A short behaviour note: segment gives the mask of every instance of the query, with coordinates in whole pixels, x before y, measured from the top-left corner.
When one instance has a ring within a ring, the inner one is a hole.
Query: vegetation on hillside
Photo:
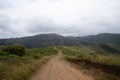
[[[24,46],[20,45],[16,45],[12,46],[7,46],[1,47],[0,55],[11,55],[14,54],[12,55],[22,56],[26,55],[26,48]]]
[[[120,56],[119,54],[109,53],[109,50],[108,53],[106,51],[102,51],[102,53],[100,53],[101,51],[96,48],[97,49],[88,48],[91,46],[87,47],[89,46],[84,47],[86,46],[82,47],[59,47],[63,52],[66,56],[65,55],[65,59],[67,59],[69,61],[79,65],[80,64],[86,68],[86,67],[88,68],[92,67],[96,68],[101,69],[106,72],[110,74],[111,75],[108,75],[106,79],[103,80],[118,80],[118,78],[120,75]],[[95,74],[97,74],[96,72]]]
[[[105,34],[94,35],[88,36],[78,37],[80,36],[76,37],[69,37],[63,36],[56,34],[41,34],[33,36],[29,36],[20,38],[16,38],[4,39],[0,39],[0,43],[1,47],[3,45],[8,45],[21,44],[27,47],[32,48],[46,47],[51,46],[78,46],[85,45],[98,44],[102,44],[113,45],[111,46],[118,48],[119,50],[120,46],[120,34],[111,34],[103,33]]]
[[[120,34],[104,33],[96,35],[85,36],[83,37],[77,37],[77,40],[84,41],[91,44],[108,44],[118,48],[120,48]]]
[[[0,80],[28,80],[30,75],[35,71],[44,63],[50,58],[50,56],[54,55],[58,52],[57,51],[55,47],[39,48],[28,49],[23,46],[19,45],[14,45],[16,46],[1,46],[0,49]],[[108,45],[103,44],[101,45],[91,45],[87,46],[73,47],[56,47],[60,49],[61,49],[66,56],[65,55],[65,59],[66,59],[72,62],[77,63],[81,62],[81,61],[85,62],[86,66],[88,65],[91,66],[102,68],[109,72],[109,69],[112,73],[113,71],[112,77],[113,78],[109,80],[117,80],[116,75],[118,76],[119,75],[120,67],[120,55],[116,53],[119,53],[119,50]],[[115,78],[114,76],[115,74]],[[115,53],[117,54],[114,54]]]
[[[34,48],[44,47],[53,46],[74,46],[72,45],[76,46],[81,45],[81,42],[77,41],[75,38],[71,37],[66,37],[56,34],[40,34],[38,35],[25,37],[19,38],[4,39],[0,39],[0,45],[8,45],[21,44],[27,46],[25,47]]]
[[[104,64],[112,65],[116,65],[120,66],[120,55],[116,54],[112,53],[114,54],[107,54],[106,52],[101,54],[101,52],[100,54],[98,50],[98,52],[94,50],[90,49],[87,47],[61,47],[61,48],[63,52],[63,53],[67,55],[67,57],[72,58],[76,58],[80,59],[89,60],[93,62],[106,63]]]
[[[29,80],[29,76],[44,63],[51,57],[49,56],[51,56],[57,53],[57,50],[54,49],[54,47],[41,48],[31,49],[26,49],[25,47],[21,46],[5,46],[7,47],[3,46],[5,47],[0,47],[0,80]]]

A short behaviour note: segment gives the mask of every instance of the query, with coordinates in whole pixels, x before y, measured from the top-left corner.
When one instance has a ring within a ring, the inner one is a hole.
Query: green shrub
[[[99,46],[103,49],[108,52],[115,53],[120,53],[120,51],[117,49],[111,46],[104,44],[100,44]]]
[[[12,54],[19,56],[24,56],[26,54],[26,50],[24,46],[18,45],[14,45],[16,46],[9,46],[3,47],[2,52],[6,52]]]
[[[9,55],[9,53],[2,51],[0,51],[0,56]]]

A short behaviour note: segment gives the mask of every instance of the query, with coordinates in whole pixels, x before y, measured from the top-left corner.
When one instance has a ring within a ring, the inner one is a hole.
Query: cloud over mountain
[[[29,0],[0,0],[0,32],[1,38],[9,37],[24,36],[36,34],[41,33],[56,33],[66,35],[74,35],[72,36],[81,35],[95,34],[98,33],[107,32],[120,33],[120,8],[120,1],[118,0],[73,0]]]

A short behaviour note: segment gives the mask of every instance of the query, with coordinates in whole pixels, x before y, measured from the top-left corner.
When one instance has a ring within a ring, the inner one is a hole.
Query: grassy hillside
[[[95,76],[99,76],[95,79],[98,80],[119,80],[120,72],[120,55],[118,54],[113,54],[115,53],[110,54],[108,51],[108,53],[102,49],[98,48],[95,47],[94,50],[92,45],[92,47],[90,46],[86,46],[82,47],[59,47],[63,52],[66,55],[65,58],[66,59],[71,62],[77,65],[79,66],[77,67],[82,67],[86,70],[85,71],[87,70],[87,74],[89,70],[89,73]],[[95,71],[96,69],[97,71],[97,72]],[[98,77],[102,76],[101,77],[101,78]],[[99,71],[100,70],[102,71]]]
[[[91,60],[89,61],[95,62],[102,63],[110,65],[115,65],[120,66],[120,55],[118,54],[108,54],[105,52],[101,54],[100,52],[99,54],[99,51],[92,50],[87,47],[61,47],[62,50],[64,54],[66,54],[68,58],[74,58],[86,60]]]
[[[120,34],[112,34],[108,33],[104,33],[102,34],[94,35],[81,37],[76,37],[77,39],[78,41],[78,39],[82,41],[84,41],[91,44],[108,44],[112,46],[120,48]]]
[[[1,47],[0,50],[0,80],[29,80],[29,76],[35,71],[51,57],[49,56],[55,55],[57,52],[58,51],[54,49],[54,47],[41,48],[31,49],[26,49],[26,54],[25,54],[21,56],[14,54],[12,54],[16,52],[11,52],[9,51],[3,50],[3,47]],[[14,49],[12,48],[12,49],[7,47],[7,48],[7,50],[9,49],[12,50],[17,50],[16,46],[10,46],[8,47],[14,47]],[[4,49],[5,48],[6,48],[5,46]],[[20,52],[19,50],[18,52]]]

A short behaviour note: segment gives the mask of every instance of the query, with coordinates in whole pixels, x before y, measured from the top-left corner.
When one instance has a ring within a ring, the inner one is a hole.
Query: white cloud
[[[0,25],[4,26],[8,29],[7,30],[6,32],[10,32],[14,34],[16,33],[17,34],[13,36],[17,36],[19,33],[22,37],[24,35],[28,35],[32,34],[41,33],[55,32],[60,34],[73,35],[84,35],[100,33],[105,32],[113,32],[120,33],[118,32],[120,31],[115,29],[120,29],[120,10],[119,12],[120,5],[120,1],[118,0],[74,0],[28,0],[0,0]],[[4,28],[0,26],[0,29]],[[6,36],[9,37],[10,37],[10,35]]]

